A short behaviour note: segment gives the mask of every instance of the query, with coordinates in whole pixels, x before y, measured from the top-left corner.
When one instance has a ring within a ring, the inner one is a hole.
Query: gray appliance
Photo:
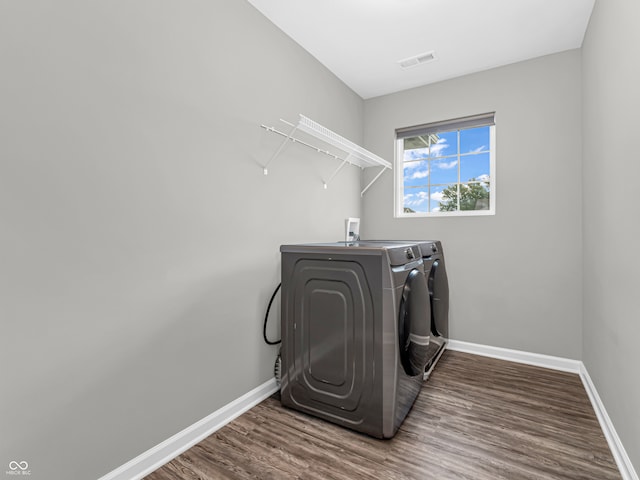
[[[282,260],[281,349],[281,401],[283,405],[379,438],[389,438],[393,436],[409,411],[422,386],[425,366],[427,362],[431,325],[428,290],[422,255],[417,243],[340,242],[336,243],[281,246]]]
[[[420,249],[423,258],[425,273],[427,280],[431,313],[431,333],[427,364],[425,368],[424,379],[428,378],[447,345],[449,336],[449,287],[441,241],[418,241]]]
[[[427,353],[428,360],[425,367],[424,380],[427,380],[445,349],[449,339],[449,292],[448,279],[445,266],[443,249],[440,241],[434,240],[366,240],[367,243],[377,243],[387,245],[413,243],[418,245],[423,259],[425,274],[427,281],[429,293],[429,301],[431,324],[431,331],[430,342]]]

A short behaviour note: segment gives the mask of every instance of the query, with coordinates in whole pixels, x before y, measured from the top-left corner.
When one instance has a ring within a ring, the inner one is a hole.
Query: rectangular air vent
[[[396,62],[404,69],[412,67],[435,60],[436,59],[434,50],[428,52],[422,53]]]

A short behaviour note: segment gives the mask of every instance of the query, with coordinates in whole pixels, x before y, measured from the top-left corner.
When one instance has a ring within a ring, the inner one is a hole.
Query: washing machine
[[[282,271],[281,329],[282,336],[280,401],[285,406],[379,438],[389,438],[393,436],[411,408],[422,386],[427,361],[431,328],[429,294],[420,247],[416,243],[341,242],[323,244],[281,245]]]

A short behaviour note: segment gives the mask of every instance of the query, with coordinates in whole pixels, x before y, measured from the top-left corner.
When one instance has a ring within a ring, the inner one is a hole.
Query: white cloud
[[[423,191],[418,191],[420,192],[405,194],[404,197],[404,202],[405,206],[419,206],[423,204],[427,200],[428,196],[427,192]]]
[[[467,153],[474,154],[479,153],[487,150],[487,147],[483,145]]]
[[[451,169],[457,166],[458,162],[457,160],[453,160],[449,162],[440,162],[434,163],[434,166],[436,166],[441,169]]]
[[[406,161],[422,159],[426,159],[428,155],[428,148],[421,148],[419,149],[406,150],[404,156],[404,160]],[[407,164],[406,167],[411,167],[417,164]]]
[[[476,180],[483,182],[490,182],[490,176],[487,174],[482,174],[477,177]]]
[[[410,180],[423,179],[429,176],[429,172],[428,165],[424,162],[416,162],[411,164],[405,164],[404,171],[404,177],[405,181]]]
[[[431,200],[438,202],[442,202],[443,198],[443,192],[441,191],[436,191],[431,194]]]
[[[439,138],[436,144],[431,145],[431,152],[432,156],[441,156],[441,152],[447,148],[449,147],[446,138]]]

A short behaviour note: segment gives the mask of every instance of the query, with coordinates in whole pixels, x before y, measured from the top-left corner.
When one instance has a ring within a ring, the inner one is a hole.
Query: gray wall
[[[383,157],[394,158],[394,128],[492,111],[496,111],[497,162],[497,199],[495,216],[438,218],[393,219],[393,174],[385,174],[363,198],[362,238],[433,238],[443,240],[451,289],[450,334],[453,339],[577,359],[581,357],[581,103],[580,51],[574,50],[365,101],[365,146]]]
[[[640,309],[638,301],[638,287],[640,283],[640,253],[638,249],[639,223],[637,182],[640,177],[640,166],[638,150],[638,113],[640,109],[640,66],[638,59],[640,3],[623,0],[597,0],[583,46],[583,93],[584,211],[583,215],[584,249],[584,321],[583,360],[636,470],[640,473],[640,386],[638,371],[640,363]]]
[[[325,192],[320,181],[337,167],[336,161],[292,144],[272,165],[266,178],[261,169],[281,140],[258,125],[277,125],[279,117],[295,121],[301,112],[352,140],[362,141],[363,101],[243,0],[150,0],[103,2],[0,1],[0,472],[12,461],[28,460],[33,479],[90,479],[99,477],[271,378],[276,349],[262,344],[262,319],[268,298],[279,280],[279,244],[341,238],[344,218],[360,215],[360,169],[346,167]]]

